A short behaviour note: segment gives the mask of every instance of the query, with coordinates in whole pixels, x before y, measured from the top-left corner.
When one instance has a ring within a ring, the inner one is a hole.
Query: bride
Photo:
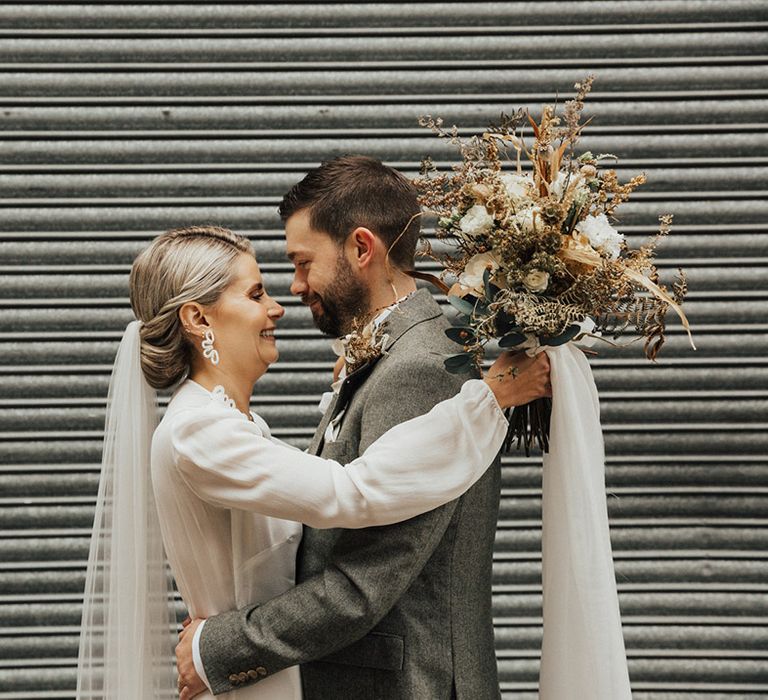
[[[131,304],[137,320],[129,323],[119,347],[110,384],[101,479],[87,573],[78,667],[77,698],[144,699],[174,696],[175,674],[172,662],[177,617],[166,557],[183,600],[192,617],[206,617],[250,603],[264,602],[294,585],[295,556],[304,523],[318,528],[382,526],[414,517],[458,497],[480,477],[501,447],[508,426],[501,409],[549,394],[547,358],[501,355],[484,380],[469,380],[456,397],[438,404],[429,413],[392,428],[348,466],[306,454],[272,437],[268,424],[248,407],[254,384],[278,358],[274,331],[285,310],[267,294],[249,239],[218,227],[175,229],[160,236],[134,261],[130,281]],[[300,699],[298,667],[283,670],[240,692],[238,698]],[[157,425],[155,389],[175,388],[164,416]],[[429,464],[424,454],[439,452],[441,461]]]

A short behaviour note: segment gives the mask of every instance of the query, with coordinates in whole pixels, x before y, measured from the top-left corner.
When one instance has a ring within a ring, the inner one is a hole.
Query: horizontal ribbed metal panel
[[[171,226],[212,221],[251,235],[271,291],[288,309],[278,335],[282,361],[258,384],[254,404],[281,437],[305,447],[320,415],[315,408],[335,358],[289,290],[290,275],[275,207],[284,191],[323,158],[347,152],[370,153],[413,175],[424,154],[447,166],[455,153],[416,125],[419,114],[439,114],[468,134],[516,106],[537,111],[543,102],[570,95],[573,82],[592,70],[599,76],[586,110],[593,118],[583,148],[620,154],[623,179],[644,170],[649,182],[622,210],[622,229],[635,246],[654,231],[659,212],[675,214],[674,234],[659,249],[661,273],[668,280],[680,264],[689,272],[691,292],[687,307],[699,349],[695,354],[675,327],[657,365],[642,360],[640,347],[604,348],[591,361],[600,393],[607,452],[607,490],[620,599],[634,695],[637,700],[758,698],[768,694],[768,365],[765,353],[768,306],[768,80],[768,5],[763,0],[627,1],[223,4],[197,2],[141,5],[32,3],[0,6],[0,608],[0,698],[72,698],[84,574],[95,498],[109,370],[122,329],[130,319],[126,280],[132,259],[154,235]],[[494,558],[494,614],[503,695],[518,700],[535,699],[541,637],[541,460],[514,454],[504,459],[502,504]]]

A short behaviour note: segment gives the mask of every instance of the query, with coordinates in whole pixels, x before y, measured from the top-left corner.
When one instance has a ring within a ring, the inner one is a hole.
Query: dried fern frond
[[[665,315],[668,307],[664,306],[656,316],[647,320],[644,336],[645,337],[644,350],[646,357],[650,360],[655,362],[658,354],[666,341],[665,330]]]
[[[631,322],[630,312],[608,312],[598,315],[594,318],[595,322],[595,328],[604,335],[616,339],[625,333]]]
[[[673,283],[672,288],[672,295],[676,303],[682,304],[686,295],[687,295],[688,289],[687,277],[682,268],[678,268],[678,274]]]

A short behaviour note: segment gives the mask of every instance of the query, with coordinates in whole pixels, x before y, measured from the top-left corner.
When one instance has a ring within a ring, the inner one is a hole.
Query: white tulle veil
[[[157,396],[144,378],[140,365],[140,321],[128,324],[118,350],[109,386],[101,475],[86,577],[77,676],[77,699],[130,700],[175,697],[176,675],[173,663],[176,623],[172,581],[167,569],[152,489],[150,469],[151,439],[157,423]]]

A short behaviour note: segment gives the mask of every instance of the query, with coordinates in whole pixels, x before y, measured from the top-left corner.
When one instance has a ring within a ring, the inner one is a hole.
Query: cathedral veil
[[[109,386],[101,473],[86,577],[77,674],[77,699],[130,700],[175,697],[176,689],[173,655],[176,642],[176,623],[172,582],[166,566],[159,521],[153,495],[150,470],[150,455],[152,435],[157,424],[157,395],[144,378],[140,364],[140,322],[134,320],[127,327],[118,350]]]

